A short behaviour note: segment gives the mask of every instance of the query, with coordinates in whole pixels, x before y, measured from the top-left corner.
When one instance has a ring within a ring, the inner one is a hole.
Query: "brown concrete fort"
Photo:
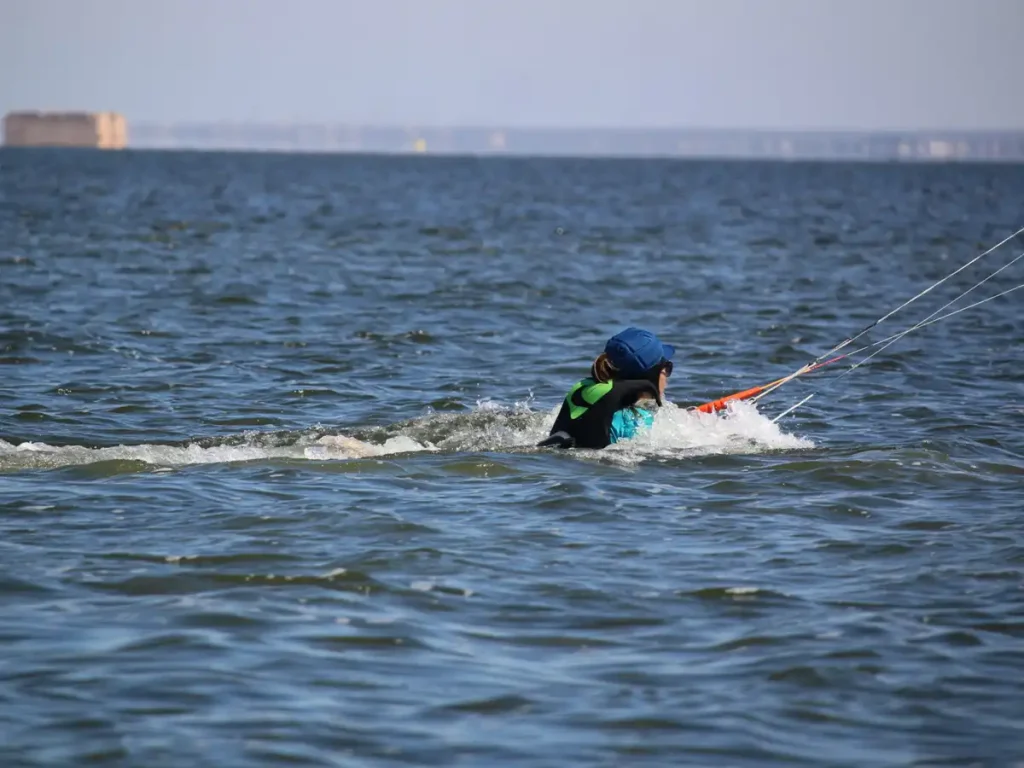
[[[113,112],[13,112],[6,115],[3,122],[3,142],[5,146],[37,146],[84,147],[104,149],[124,149],[127,145],[127,126],[124,116]]]

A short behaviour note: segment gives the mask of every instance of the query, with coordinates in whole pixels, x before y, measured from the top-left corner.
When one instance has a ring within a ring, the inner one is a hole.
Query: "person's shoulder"
[[[632,405],[642,395],[646,394],[651,396],[660,404],[660,394],[656,385],[652,382],[646,379],[618,379],[613,382],[612,394],[622,399],[624,405]]]

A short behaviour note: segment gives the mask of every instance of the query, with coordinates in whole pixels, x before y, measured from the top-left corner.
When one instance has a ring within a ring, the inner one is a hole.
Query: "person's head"
[[[672,345],[662,343],[655,334],[645,329],[630,327],[612,337],[607,341],[604,352],[595,360],[592,369],[592,377],[599,382],[609,381],[615,379],[647,379],[656,385],[663,394],[667,379],[671,374],[673,365],[672,360],[675,350]]]

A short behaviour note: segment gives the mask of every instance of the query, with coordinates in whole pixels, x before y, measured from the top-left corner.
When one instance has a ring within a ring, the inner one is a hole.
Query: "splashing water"
[[[246,433],[223,438],[198,440],[180,444],[142,444],[94,448],[78,445],[56,446],[38,442],[27,442],[16,445],[0,440],[0,472],[56,468],[105,462],[118,462],[163,467],[285,459],[290,460],[335,461],[432,451],[455,452],[539,450],[534,445],[548,433],[558,409],[532,411],[527,403],[509,407],[485,400],[466,413],[434,413],[392,425],[351,430],[349,434],[332,434],[319,427],[296,433]],[[747,453],[814,447],[811,441],[784,432],[749,403],[735,403],[719,415],[704,414],[667,404],[659,410],[652,428],[631,440],[600,451],[575,451],[580,457],[630,465],[654,458],[681,458],[716,454]]]
[[[814,448],[814,443],[808,439],[785,433],[778,424],[758,412],[755,404],[738,401],[729,404],[728,408],[718,414],[706,414],[698,411],[684,409],[668,404],[660,410],[652,428],[647,434],[639,436],[634,445],[628,443],[612,446],[613,449],[634,450],[643,457],[652,455],[667,456],[696,456],[716,454],[758,453],[770,450],[784,450]]]
[[[670,403],[660,408],[650,430],[640,432],[633,440],[615,444],[600,451],[582,451],[578,453],[625,465],[634,465],[649,459],[677,459],[712,455],[764,453],[768,451],[789,450],[813,448],[815,444],[811,440],[783,432],[779,425],[757,411],[757,406],[748,402],[735,402],[716,414],[708,414],[678,407]]]

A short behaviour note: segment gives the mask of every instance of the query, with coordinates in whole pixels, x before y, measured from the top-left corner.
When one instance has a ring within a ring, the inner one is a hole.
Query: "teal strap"
[[[634,438],[640,429],[648,429],[653,425],[654,413],[648,410],[627,408],[615,412],[612,419],[610,433],[612,443]]]

